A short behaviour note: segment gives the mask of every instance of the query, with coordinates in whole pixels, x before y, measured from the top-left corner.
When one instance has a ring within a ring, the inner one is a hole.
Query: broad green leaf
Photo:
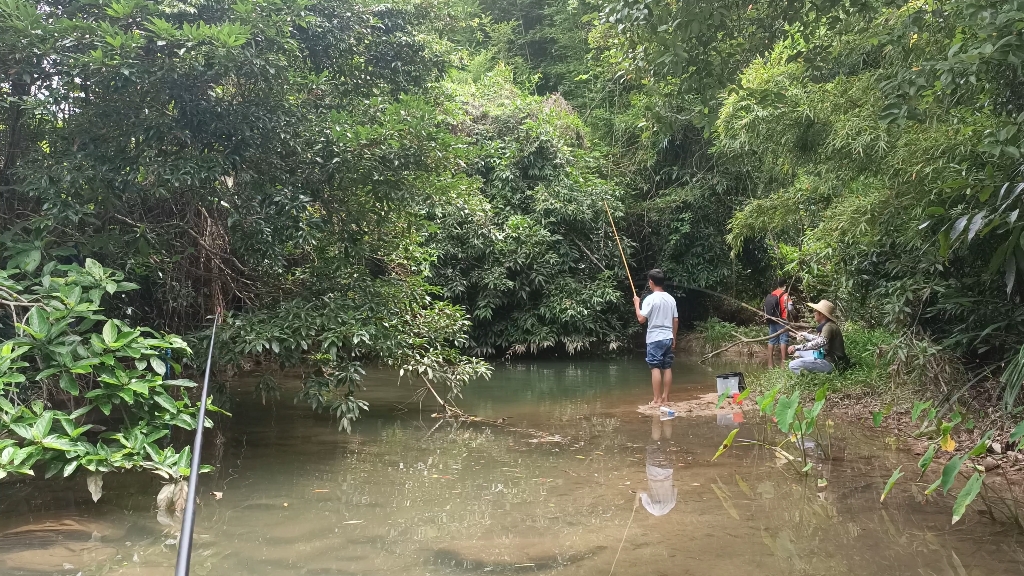
[[[90,411],[94,406],[90,404],[88,404],[71,413],[69,416],[72,420],[80,417],[84,415]]]
[[[885,486],[882,494],[880,500],[881,503],[890,492],[898,479],[904,475],[901,470],[903,466],[901,466],[895,470],[887,482]]]
[[[740,428],[736,428],[731,431],[727,437],[723,442],[718,450],[714,456],[711,460],[713,461],[730,448],[739,429]]]
[[[919,461],[918,466],[920,469],[922,474],[924,474],[930,466],[932,462],[937,449],[937,444],[931,444],[926,452]]]
[[[96,261],[90,258],[87,258],[85,264],[85,270],[97,280],[102,278],[104,274],[103,271],[103,267]]]
[[[150,364],[155,372],[162,376],[166,373],[166,366],[164,362],[159,358],[155,356],[150,358]]]
[[[729,396],[728,391],[721,393],[718,397],[716,405],[716,410],[720,408],[725,402]]]
[[[1009,442],[1015,442],[1024,436],[1024,420],[1023,422],[1018,423],[1011,433],[1009,437]]]
[[[77,381],[72,374],[68,372],[63,372],[60,377],[60,387],[67,392],[76,396],[81,392]]]
[[[68,439],[57,435],[49,435],[40,442],[44,447],[57,450],[66,451],[71,451],[76,449],[76,445]]]
[[[780,429],[784,432],[790,433],[797,410],[800,406],[799,399],[800,392],[796,391],[788,398],[784,396],[779,399],[778,406],[776,413],[777,423]]]
[[[993,435],[993,431],[987,431],[983,437],[968,454],[967,457],[975,457],[984,454],[987,450],[991,442]]]
[[[43,339],[48,335],[50,328],[50,322],[48,314],[40,307],[36,306],[31,309],[28,314],[26,320],[33,333],[38,334],[37,339]]]
[[[873,426],[878,429],[885,415],[882,411],[872,411],[872,416]]]
[[[747,388],[742,392],[740,393],[736,400],[737,404],[742,404],[743,401],[749,396],[751,392],[751,388]]]
[[[942,469],[940,484],[945,494],[951,488],[960,469],[963,463],[963,459],[957,456],[953,456]]]
[[[48,435],[52,426],[54,413],[51,411],[47,411],[39,418],[33,426],[32,432],[34,440],[39,441]]]
[[[50,478],[59,471],[63,467],[64,462],[57,460],[53,460],[48,463],[45,471],[44,478]]]
[[[23,256],[22,261],[21,268],[27,272],[33,272],[39,265],[41,261],[42,255],[41,251],[37,249],[30,251]]]
[[[960,492],[954,504],[953,509],[952,523],[955,524],[964,514],[968,505],[974,500],[982,488],[984,476],[976,471]]]
[[[46,369],[42,371],[36,376],[35,380],[42,380],[49,377],[61,370],[61,368],[57,367],[52,367]]]
[[[173,399],[169,396],[162,393],[158,393],[153,395],[154,400],[171,413],[175,413],[177,411],[177,407]]]
[[[102,330],[102,337],[105,344],[109,346],[116,341],[118,335],[118,331],[116,326],[112,320],[108,320],[105,324]]]

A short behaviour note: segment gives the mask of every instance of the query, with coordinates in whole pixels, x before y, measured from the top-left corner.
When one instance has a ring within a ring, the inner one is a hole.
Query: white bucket
[[[727,392],[730,396],[741,392],[741,384],[743,380],[743,376],[742,373],[737,372],[733,373],[720,374],[716,378],[717,392],[720,395]]]

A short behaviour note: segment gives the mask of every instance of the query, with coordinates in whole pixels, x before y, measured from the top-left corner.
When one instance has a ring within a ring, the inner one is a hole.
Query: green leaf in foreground
[[[885,415],[883,411],[873,411],[872,414],[873,427],[877,428],[879,427]]]
[[[912,416],[911,421],[915,423],[918,419],[922,411],[932,403],[929,401],[927,402],[915,402],[913,406],[911,417]]]
[[[1024,420],[1017,425],[1011,433],[1009,437],[1010,442],[1014,442],[1018,440],[1022,437],[1024,437]]]
[[[717,401],[716,406],[716,410],[720,408],[722,406],[729,396],[728,395],[728,391],[725,391],[720,394]]]
[[[937,449],[937,444],[932,444],[924,455],[923,455],[918,464],[918,466],[921,470],[922,476],[930,466],[932,462]]]
[[[887,482],[885,486],[882,494],[880,500],[882,502],[890,492],[898,479],[903,476],[903,472],[901,470],[902,466],[901,466],[895,470]]]
[[[941,474],[940,483],[944,493],[948,493],[948,491],[952,486],[963,462],[963,457],[953,456],[944,467]]]
[[[713,458],[711,460],[713,461],[730,448],[739,429],[737,428],[732,430],[723,442]]]
[[[972,450],[968,453],[967,457],[974,457],[979,456],[985,453],[990,445],[993,434],[993,431],[988,431]]]
[[[976,498],[983,484],[983,475],[976,471],[960,492],[954,504],[953,509],[952,523],[955,524],[964,514],[967,506]]]
[[[800,405],[799,400],[800,391],[795,391],[791,397],[782,396],[779,400],[776,411],[777,424],[782,431],[788,433],[791,431],[793,422],[797,411]]]

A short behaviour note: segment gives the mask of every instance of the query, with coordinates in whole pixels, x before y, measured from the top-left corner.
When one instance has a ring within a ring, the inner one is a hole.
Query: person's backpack
[[[778,319],[782,318],[782,313],[780,303],[780,295],[777,291],[769,294],[765,297],[763,305],[764,314],[770,318],[774,318]]]

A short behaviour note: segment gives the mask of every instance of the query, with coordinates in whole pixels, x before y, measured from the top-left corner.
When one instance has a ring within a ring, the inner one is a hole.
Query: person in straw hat
[[[838,325],[836,318],[835,306],[827,300],[822,300],[817,303],[807,303],[814,311],[814,317],[817,324],[816,332],[810,332],[798,334],[798,338],[805,340],[804,344],[789,347],[789,353],[797,357],[789,363],[790,370],[799,375],[803,371],[822,373],[830,373],[837,367],[842,367],[846,365],[847,359],[842,333]]]

